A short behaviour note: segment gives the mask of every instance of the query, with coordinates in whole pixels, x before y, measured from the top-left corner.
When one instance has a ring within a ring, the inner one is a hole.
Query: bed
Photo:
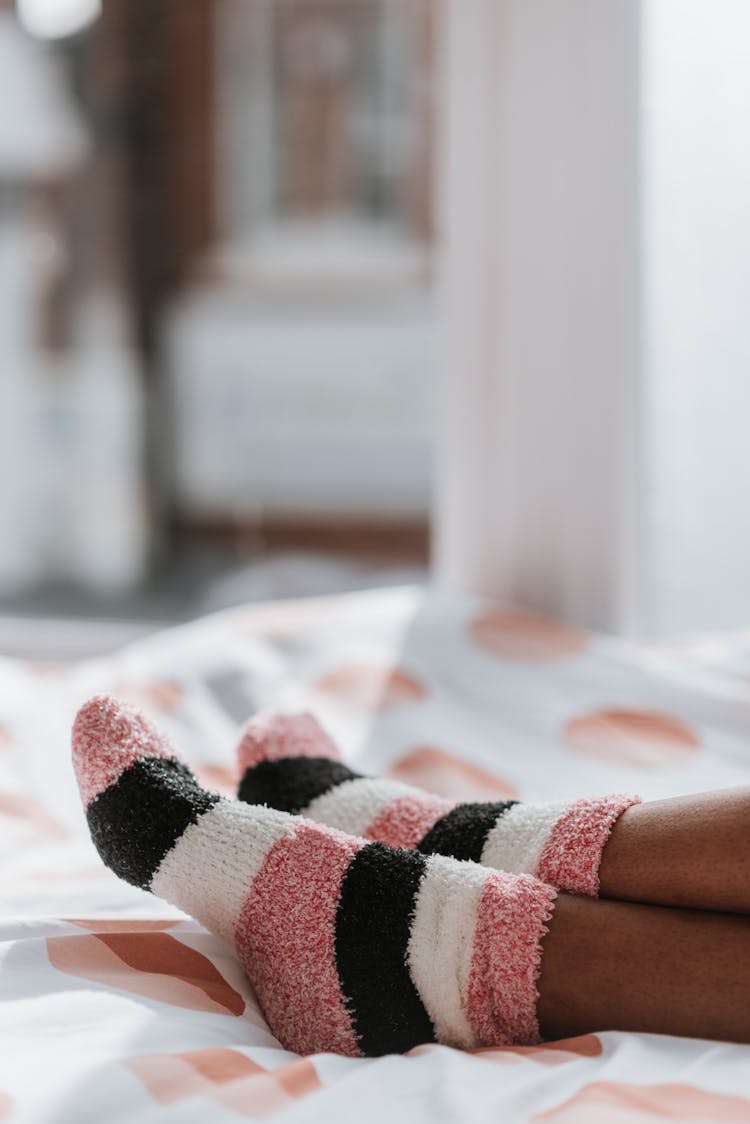
[[[228,948],[178,911],[120,882],[103,867],[89,841],[69,761],[69,730],[76,708],[87,697],[101,690],[130,697],[166,727],[207,786],[231,793],[235,780],[233,753],[241,721],[258,708],[313,711],[359,769],[388,774],[445,795],[468,799],[546,799],[615,790],[638,791],[646,798],[750,782],[750,640],[737,638],[729,649],[705,642],[693,649],[639,645],[594,635],[487,602],[406,588],[234,609],[130,643],[112,654],[71,664],[0,660],[0,903],[0,1121],[153,1122],[258,1119],[374,1122],[491,1121],[750,1121],[750,1049],[738,1045],[609,1032],[528,1048],[463,1052],[432,1045],[401,1055],[359,1061],[325,1054],[302,1059],[283,1050],[269,1032],[254,995]]]

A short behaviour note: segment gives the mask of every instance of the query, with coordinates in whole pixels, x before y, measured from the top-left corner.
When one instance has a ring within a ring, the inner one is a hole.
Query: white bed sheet
[[[206,783],[230,791],[234,780],[233,750],[240,722],[258,707],[313,710],[357,767],[399,777],[458,798],[558,798],[612,790],[639,791],[645,798],[750,782],[750,681],[736,647],[727,673],[714,655],[702,664],[681,653],[593,636],[484,603],[402,589],[231,610],[132,644],[111,656],[68,667],[0,660],[0,1120],[13,1122],[188,1121],[256,1119],[423,1123],[439,1120],[576,1122],[750,1121],[750,1051],[746,1047],[658,1036],[604,1033],[534,1048],[465,1053],[435,1046],[381,1059],[353,1060],[322,1054],[304,1060],[282,1050],[268,1031],[252,991],[226,945],[168,906],[120,882],[103,868],[88,838],[69,762],[69,729],[76,707],[99,690],[130,696],[165,726]]]

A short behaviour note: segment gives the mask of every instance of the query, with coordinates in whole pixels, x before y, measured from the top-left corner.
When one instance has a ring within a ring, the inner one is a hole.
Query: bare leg
[[[652,1032],[750,1043],[750,920],[735,915],[659,907],[560,895],[543,947],[538,1014],[543,1038],[552,1039],[606,1029]]]
[[[620,900],[745,913],[750,912],[750,788],[742,787],[645,803],[628,809],[618,820],[604,850],[600,870],[600,895]]]

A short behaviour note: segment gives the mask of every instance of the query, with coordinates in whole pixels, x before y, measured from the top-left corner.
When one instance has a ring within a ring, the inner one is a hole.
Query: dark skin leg
[[[602,854],[599,900],[560,894],[544,945],[538,1011],[543,1037],[550,1039],[609,1029],[662,1033],[750,1043],[750,918],[741,915],[750,913],[750,788],[745,787],[645,803],[631,808],[620,817]]]
[[[750,786],[712,792],[649,802],[629,808],[618,820],[605,847],[600,868],[600,897],[626,901],[750,914]]]
[[[550,1040],[603,1030],[640,1031],[750,1043],[750,919],[732,914],[594,899],[560,894],[544,941],[539,987],[538,1017],[543,1038]]]

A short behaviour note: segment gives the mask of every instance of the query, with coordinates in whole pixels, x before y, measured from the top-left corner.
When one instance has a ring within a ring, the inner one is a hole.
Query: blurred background
[[[236,603],[430,580],[448,590],[486,594],[579,624],[636,636],[661,636],[749,627],[750,527],[744,493],[750,474],[750,142],[750,7],[745,0],[192,0],[0,0],[0,651],[31,647],[35,620],[48,650],[51,620],[76,620],[63,645],[88,644],[86,628],[117,623],[113,638]]]
[[[319,593],[423,576],[427,558],[433,431],[434,349],[432,161],[434,49],[430,0],[19,0],[0,4],[0,396],[0,612],[169,620],[247,599]]]

